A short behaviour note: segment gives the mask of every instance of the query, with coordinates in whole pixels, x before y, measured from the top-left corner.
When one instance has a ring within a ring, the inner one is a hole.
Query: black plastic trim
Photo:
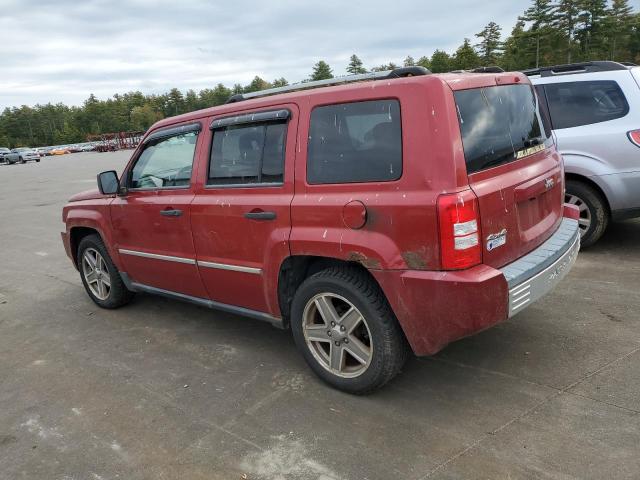
[[[412,66],[406,67],[398,68],[392,71],[388,74],[387,78],[396,78],[416,76],[421,76],[431,74],[431,71],[424,67],[420,66]]]
[[[503,73],[506,71],[505,70],[498,66],[482,66],[484,67],[479,67],[471,70],[471,73]]]
[[[286,109],[279,109],[277,110],[262,111],[260,112],[243,114],[220,118],[213,120],[210,126],[211,130],[228,127],[228,126],[243,125],[254,123],[262,123],[269,122],[286,121],[290,118],[291,114],[290,110]]]
[[[241,101],[245,99],[243,94],[242,93],[238,93],[231,96],[225,103],[227,104],[231,103],[235,103]]]
[[[200,132],[202,128],[202,124],[199,122],[189,124],[166,128],[155,131],[145,138],[143,143],[146,144],[154,140],[180,135],[193,132]]]
[[[130,278],[124,271],[119,273],[127,289],[134,292],[143,292],[183,301],[208,308],[213,309],[268,322],[279,328],[284,328],[284,324],[281,318],[274,317],[267,313],[257,311],[237,306],[225,304],[207,299],[195,297],[150,286],[134,282]]]

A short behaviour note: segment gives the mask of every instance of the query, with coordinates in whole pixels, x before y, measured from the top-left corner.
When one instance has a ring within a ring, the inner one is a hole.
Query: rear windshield
[[[457,106],[468,174],[514,161],[542,149],[547,138],[541,120],[537,104],[537,99],[530,85],[506,85],[458,91],[454,93]]]

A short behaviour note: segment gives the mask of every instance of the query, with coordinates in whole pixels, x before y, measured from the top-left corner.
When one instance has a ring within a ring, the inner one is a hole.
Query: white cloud
[[[0,107],[52,102],[79,104],[92,93],[101,98],[133,90],[159,94],[175,86],[183,90],[211,87],[220,82],[230,86],[235,82],[248,83],[256,74],[268,80],[283,76],[290,81],[298,81],[309,75],[312,65],[320,59],[326,60],[337,74],[342,74],[351,54],[356,52],[369,67],[392,61],[400,63],[405,56],[431,55],[436,48],[452,51],[467,37],[472,37],[490,20],[497,21],[508,35],[518,15],[530,4],[528,0],[496,0],[490,3],[479,3],[475,0],[452,0],[444,3],[431,0],[397,0],[393,2],[377,0],[327,0],[312,2],[288,0],[229,2],[194,0],[187,2],[136,0],[124,1],[112,0],[0,0]]]

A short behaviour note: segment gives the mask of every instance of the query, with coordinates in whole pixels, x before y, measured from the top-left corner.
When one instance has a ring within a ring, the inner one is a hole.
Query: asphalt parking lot
[[[269,479],[496,479],[541,478],[566,479],[639,478],[640,463],[640,220],[615,224],[596,247],[581,253],[576,266],[558,290],[515,318],[481,334],[453,344],[434,358],[411,359],[398,379],[369,397],[353,397],[325,387],[306,367],[289,334],[264,323],[151,296],[138,295],[131,305],[116,311],[100,310],[90,301],[60,242],[61,207],[72,193],[94,187],[97,172],[124,166],[130,152],[73,154],[24,165],[0,166],[0,198],[4,213],[0,225],[0,479]]]

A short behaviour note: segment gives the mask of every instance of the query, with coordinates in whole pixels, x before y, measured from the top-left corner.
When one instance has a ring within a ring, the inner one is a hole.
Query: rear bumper
[[[477,333],[513,316],[553,289],[569,271],[575,262],[580,245],[578,222],[572,218],[564,218],[555,233],[539,247],[515,262],[499,270],[483,264],[463,271],[376,271],[372,272],[382,287],[398,319],[415,354],[420,355],[433,355],[452,341]]]
[[[509,318],[516,314],[549,292],[565,277],[576,261],[580,245],[580,237],[578,221],[568,218],[564,218],[560,226],[553,236],[536,249],[521,258],[501,269],[509,287]]]

